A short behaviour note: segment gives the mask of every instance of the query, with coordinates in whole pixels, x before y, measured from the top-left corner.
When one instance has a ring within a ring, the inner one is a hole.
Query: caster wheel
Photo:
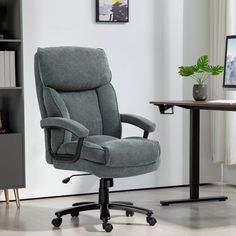
[[[130,210],[127,210],[126,213],[127,218],[128,217],[132,217],[134,214],[134,212]]]
[[[78,217],[79,216],[79,212],[72,212],[71,215],[71,217]]]
[[[62,218],[54,218],[51,223],[52,223],[53,226],[57,228],[58,227],[62,224]]]
[[[147,224],[148,222],[150,226],[154,226],[157,222],[155,218],[150,216],[149,216],[145,219],[147,220]]]
[[[112,224],[108,223],[103,223],[103,228],[106,232],[110,232],[114,229],[113,228]]]

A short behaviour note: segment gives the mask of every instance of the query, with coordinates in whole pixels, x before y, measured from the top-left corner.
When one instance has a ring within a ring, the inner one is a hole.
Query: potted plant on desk
[[[196,65],[190,66],[183,66],[179,67],[179,73],[181,76],[188,77],[190,76],[192,78],[197,82],[193,87],[193,98],[197,101],[205,101],[207,98],[207,85],[206,83],[210,75],[214,76],[219,74],[223,72],[224,68],[224,67],[219,65],[215,66],[213,66],[209,65],[208,55],[202,55],[197,61]]]

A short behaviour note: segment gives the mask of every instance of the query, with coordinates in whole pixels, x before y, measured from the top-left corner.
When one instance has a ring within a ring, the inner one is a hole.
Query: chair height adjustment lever
[[[92,175],[90,173],[87,173],[83,174],[71,175],[71,176],[66,178],[62,180],[62,183],[66,184],[72,179],[70,178],[81,176]]]

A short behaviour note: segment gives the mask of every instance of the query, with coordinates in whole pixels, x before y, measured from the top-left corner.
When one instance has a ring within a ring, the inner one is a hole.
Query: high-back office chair
[[[105,53],[102,49],[94,49],[75,47],[58,47],[56,48],[50,48],[38,49],[35,58],[35,71],[37,94],[42,117],[41,126],[45,131],[46,153],[46,159],[49,164],[53,164],[55,168],[66,170],[89,172],[100,178],[99,196],[98,203],[87,202],[74,204],[72,208],[61,210],[54,214],[58,217],[53,219],[52,223],[56,228],[61,225],[63,215],[69,214],[73,217],[77,217],[80,212],[90,210],[100,210],[100,215],[105,231],[110,232],[113,227],[108,221],[110,217],[109,209],[124,210],[127,216],[132,216],[134,212],[146,214],[147,221],[150,225],[154,225],[157,221],[152,216],[153,212],[147,209],[136,207],[130,202],[109,202],[109,192],[108,188],[113,186],[113,178],[119,178],[139,175],[154,171],[159,167],[160,146],[157,141],[148,140],[148,133],[155,131],[155,124],[139,116],[124,114],[119,114],[115,92],[111,84],[111,74]],[[144,130],[144,137],[133,137],[121,139],[121,123],[123,122],[132,124]]]

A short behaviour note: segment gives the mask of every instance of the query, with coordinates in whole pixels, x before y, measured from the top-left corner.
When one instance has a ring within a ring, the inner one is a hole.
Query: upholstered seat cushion
[[[160,147],[158,142],[156,141],[140,138],[136,138],[134,137],[125,139],[121,139],[115,138],[111,136],[99,135],[95,135],[87,138],[84,142],[82,149],[80,158],[89,161],[96,163],[101,164],[112,167],[126,167],[141,166],[151,164],[156,162],[160,154]],[[57,152],[59,154],[75,154],[77,145],[77,141],[71,141],[73,142],[68,142],[61,145]]]

